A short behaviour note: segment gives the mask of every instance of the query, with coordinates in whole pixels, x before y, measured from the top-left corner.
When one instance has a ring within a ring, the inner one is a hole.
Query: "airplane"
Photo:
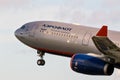
[[[101,29],[91,27],[69,23],[58,22],[54,21],[33,21],[35,22],[30,22],[25,24],[14,32],[15,36],[22,42],[28,46],[36,50],[37,50],[37,54],[38,54],[40,58],[37,62],[38,65],[41,66],[45,65],[44,54],[46,53],[63,56],[72,58],[71,59],[70,64],[72,70],[76,72],[85,74],[90,75],[112,75],[114,71],[114,68],[116,68],[120,69],[120,37],[119,39],[120,32],[118,31],[112,31],[107,29],[109,28],[105,25],[103,25]]]

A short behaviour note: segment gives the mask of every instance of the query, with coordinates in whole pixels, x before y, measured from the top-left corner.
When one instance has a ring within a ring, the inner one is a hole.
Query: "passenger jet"
[[[81,25],[77,25],[73,24],[59,22],[49,21],[37,21],[33,22],[30,22],[25,24],[20,28],[15,31],[15,36],[22,42],[28,46],[34,49],[36,49],[38,54],[40,58],[37,62],[38,65],[42,66],[45,64],[45,60],[43,58],[45,53],[47,53],[64,56],[69,57],[71,58],[70,65],[72,70],[76,72],[91,75],[112,75],[113,71],[114,73],[114,68],[116,68],[120,69],[120,32],[108,30],[106,25],[103,25],[101,29],[89,27]]]

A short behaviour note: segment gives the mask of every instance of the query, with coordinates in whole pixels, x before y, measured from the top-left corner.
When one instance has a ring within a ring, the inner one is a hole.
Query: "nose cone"
[[[14,34],[17,38],[18,34],[18,30],[17,29],[14,33]]]
[[[20,35],[19,29],[17,29],[14,33],[16,37],[19,37]]]
[[[20,39],[23,37],[23,31],[21,29],[17,29],[14,33],[17,38]]]

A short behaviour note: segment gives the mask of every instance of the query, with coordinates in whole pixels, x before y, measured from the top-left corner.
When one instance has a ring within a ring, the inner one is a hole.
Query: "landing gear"
[[[45,60],[41,59],[40,58],[37,62],[38,65],[40,66],[44,66],[45,64]]]
[[[45,52],[41,51],[37,51],[37,53],[40,58],[37,62],[38,65],[40,66],[44,66],[45,64],[45,59],[44,61],[43,57],[45,54]]]

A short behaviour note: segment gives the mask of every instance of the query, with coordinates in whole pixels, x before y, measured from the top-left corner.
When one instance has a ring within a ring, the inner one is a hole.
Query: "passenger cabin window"
[[[74,39],[78,39],[78,35],[74,35],[65,33],[58,32],[50,31],[46,31],[40,30],[40,32],[48,35],[56,36],[69,38]]]

